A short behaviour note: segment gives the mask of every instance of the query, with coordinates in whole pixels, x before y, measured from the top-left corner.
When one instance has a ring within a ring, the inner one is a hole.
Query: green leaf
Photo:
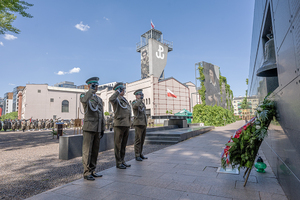
[[[238,143],[239,139],[237,138],[232,138],[233,142]]]
[[[229,142],[231,143],[227,143],[226,146],[232,146],[236,144],[233,142]]]

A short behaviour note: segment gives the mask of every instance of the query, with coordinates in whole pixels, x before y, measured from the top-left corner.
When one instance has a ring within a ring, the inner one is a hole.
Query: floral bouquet
[[[267,134],[268,127],[271,121],[274,117],[276,113],[275,108],[275,103],[272,101],[267,99],[267,95],[262,103],[262,104],[258,105],[256,112],[256,116],[254,117],[247,123],[242,127],[236,131],[227,144],[221,155],[221,164],[224,169],[231,163],[233,169],[238,165],[238,169],[242,168],[240,167],[252,168],[259,148],[262,141]]]

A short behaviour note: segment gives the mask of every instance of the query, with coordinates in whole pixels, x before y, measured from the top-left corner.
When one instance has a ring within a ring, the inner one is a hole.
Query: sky
[[[244,96],[247,88],[245,79],[248,78],[254,7],[254,0],[175,0],[171,1],[163,0],[146,1],[136,0],[117,1],[81,0],[26,0],[26,2],[35,4],[27,10],[34,18],[24,18],[18,15],[13,25],[21,30],[20,34],[8,33],[0,36],[0,98],[7,92],[11,92],[15,86],[24,86],[29,83],[53,85],[63,81],[70,81],[82,86],[88,78],[95,76],[100,77],[99,84],[114,82],[132,82],[141,79],[141,68],[140,53],[136,52],[136,43],[140,41],[140,36],[151,28],[150,22],[152,21],[156,29],[162,32],[165,40],[173,41],[173,51],[168,53],[168,60],[165,69],[165,78],[172,77],[183,83],[190,81],[195,83],[195,63],[203,61],[211,63],[220,67],[221,75],[226,77],[228,83],[233,91],[234,96]]]

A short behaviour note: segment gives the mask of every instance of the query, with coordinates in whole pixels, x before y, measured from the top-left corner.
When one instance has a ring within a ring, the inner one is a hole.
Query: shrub
[[[219,106],[209,106],[201,104],[197,104],[199,105],[194,106],[193,111],[193,123],[204,123],[205,126],[224,126],[224,122],[225,120],[225,125],[228,124],[232,123],[236,121],[233,112],[230,110],[224,109],[223,107]]]

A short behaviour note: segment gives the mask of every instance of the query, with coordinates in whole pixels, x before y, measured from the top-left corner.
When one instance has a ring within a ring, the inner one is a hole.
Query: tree
[[[13,21],[16,20],[17,16],[12,13],[19,13],[21,16],[29,18],[32,18],[33,16],[26,12],[24,11],[27,9],[32,6],[34,5],[24,1],[16,0],[0,0],[0,35],[3,34],[5,34],[7,32],[12,32],[18,34],[19,34],[20,30],[15,27],[12,26]]]
[[[0,119],[2,121],[4,121],[6,119],[12,119],[13,120],[18,118],[18,112],[17,111],[15,112],[8,113],[6,114],[1,116]]]
[[[246,90],[246,94],[245,97],[242,102],[241,107],[243,109],[249,109],[250,108],[249,104],[247,100],[248,92],[248,90]],[[248,85],[248,77],[246,80],[246,85]]]

